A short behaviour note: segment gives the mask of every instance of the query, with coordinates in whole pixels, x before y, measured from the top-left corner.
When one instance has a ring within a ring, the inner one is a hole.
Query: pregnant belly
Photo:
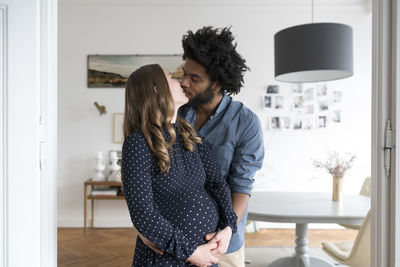
[[[186,236],[194,242],[198,244],[205,243],[204,236],[209,233],[216,232],[219,219],[218,211],[215,203],[211,197],[205,191],[190,194],[185,197],[180,197],[178,202],[174,201],[168,205],[165,201],[163,206],[169,206],[170,208],[161,213],[176,227],[185,233]]]

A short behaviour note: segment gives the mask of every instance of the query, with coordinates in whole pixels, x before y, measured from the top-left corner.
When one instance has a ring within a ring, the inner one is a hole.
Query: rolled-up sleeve
[[[241,119],[242,126],[245,125],[245,127],[240,127],[243,132],[242,133],[240,140],[237,145],[233,156],[232,161],[229,178],[229,182],[232,193],[241,193],[251,195],[252,188],[254,183],[254,178],[256,171],[262,167],[264,156],[264,146],[262,130],[258,117],[252,113],[252,116],[247,116]]]

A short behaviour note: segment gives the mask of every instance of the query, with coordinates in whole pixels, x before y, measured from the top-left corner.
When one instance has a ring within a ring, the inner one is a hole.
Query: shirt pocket
[[[226,178],[229,174],[230,166],[232,161],[233,155],[233,150],[228,147],[230,146],[224,145],[213,145],[213,150],[214,158],[221,170],[222,175]]]

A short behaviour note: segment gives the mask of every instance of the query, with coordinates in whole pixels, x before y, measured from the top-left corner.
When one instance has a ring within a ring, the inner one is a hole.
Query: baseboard
[[[262,228],[271,229],[295,229],[295,223],[272,223],[256,221],[256,228],[258,229]],[[310,223],[312,224],[308,224],[308,228],[311,229],[343,229],[345,228],[337,224],[319,223],[320,224],[314,223]]]
[[[132,223],[129,218],[128,220],[125,216],[120,218],[95,218],[94,223],[94,227],[101,228],[130,228],[132,227]],[[82,228],[83,226],[83,219],[81,218],[59,218],[58,221],[57,226],[60,228]],[[90,220],[88,220],[87,227],[91,226],[90,225]]]
[[[94,223],[94,227],[105,228],[129,228],[133,226],[129,218],[122,217],[120,218],[95,218]],[[70,228],[68,227],[77,228],[83,228],[83,218],[59,218],[57,226],[61,228]],[[272,223],[256,221],[256,229],[264,228],[269,229],[295,229],[295,223]],[[337,224],[309,224],[308,227],[310,229],[343,229],[345,228]],[[90,220],[88,220],[87,226],[89,226]]]

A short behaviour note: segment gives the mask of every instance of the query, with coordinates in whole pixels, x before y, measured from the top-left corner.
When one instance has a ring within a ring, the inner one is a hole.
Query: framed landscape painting
[[[138,68],[144,65],[151,64],[159,64],[170,72],[174,72],[177,68],[177,67],[183,63],[182,55],[178,55],[173,55],[88,55],[87,63],[88,67],[87,73],[88,81],[87,87],[92,88],[124,88],[129,75]]]

